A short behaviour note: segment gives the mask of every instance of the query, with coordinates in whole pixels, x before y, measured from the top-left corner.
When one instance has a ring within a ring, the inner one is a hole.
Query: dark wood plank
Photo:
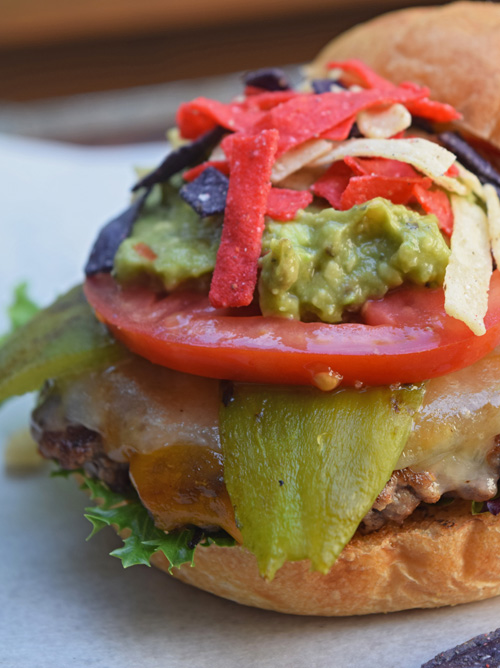
[[[2,19],[0,23],[0,45],[10,47],[48,44],[58,42],[149,33],[159,30],[170,31],[198,26],[215,27],[223,23],[227,25],[248,21],[279,19],[283,17],[304,14],[305,8],[310,14],[328,11],[343,12],[346,5],[344,0],[285,0],[252,0],[248,2],[239,2],[232,0],[186,0],[179,1],[151,0],[89,0],[82,2],[63,0],[15,0],[2,3]],[[370,0],[350,0],[348,7],[351,12],[375,4]],[[387,7],[395,8],[407,5],[406,0],[385,0],[383,4]]]
[[[298,63],[309,61],[329,39],[352,25],[378,14],[394,5],[394,0],[388,4],[361,3],[359,9],[345,8],[290,16],[283,19],[240,23],[228,26],[186,29],[118,39],[102,39],[19,48],[0,48],[0,98],[4,100],[21,101],[63,96],[90,91],[110,90],[244,70],[272,64]]]

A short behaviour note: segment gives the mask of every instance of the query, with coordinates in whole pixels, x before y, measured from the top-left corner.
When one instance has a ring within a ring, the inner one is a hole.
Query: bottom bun
[[[388,526],[365,536],[356,534],[327,575],[309,571],[309,562],[287,562],[270,583],[259,576],[255,557],[244,548],[200,547],[195,551],[195,566],[184,565],[179,569],[173,569],[172,574],[184,582],[242,604],[292,614],[332,616],[354,615],[450,605],[488,598],[500,594],[500,519],[489,514],[471,515],[469,502],[456,502],[449,507],[420,508],[400,527]],[[151,563],[168,572],[168,562],[162,553],[155,553]]]

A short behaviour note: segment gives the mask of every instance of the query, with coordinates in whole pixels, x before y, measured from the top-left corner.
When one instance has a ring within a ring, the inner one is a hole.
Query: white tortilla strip
[[[327,70],[326,78],[332,79],[333,80],[337,80],[341,79],[344,74],[344,70],[338,67]]]
[[[466,186],[467,190],[477,196],[481,200],[485,201],[485,196],[482,185],[477,176],[468,170],[462,165],[457,161],[456,164],[459,174],[459,178],[462,183]]]
[[[497,267],[500,267],[500,202],[498,194],[495,188],[490,184],[484,184],[483,189],[486,202],[488,221],[490,244]]]
[[[209,160],[214,161],[222,161],[227,160],[227,157],[222,148],[220,144],[218,144],[213,150],[209,157]]]
[[[278,158],[273,166],[271,178],[271,183],[278,183],[304,166],[313,162],[331,149],[332,145],[331,141],[320,139],[311,139],[291,149]]]
[[[454,217],[454,227],[451,239],[451,252],[445,276],[445,310],[447,314],[464,322],[478,337],[486,332],[484,321],[488,306],[488,293],[492,270],[492,266],[487,217],[482,208],[466,199],[452,195],[451,200]]]
[[[279,183],[279,187],[295,190],[307,190],[321,177],[325,170],[324,167],[305,167],[291,174]]]
[[[327,164],[343,159],[347,156],[372,157],[380,157],[397,160],[410,164],[422,173],[429,177],[438,185],[452,192],[463,195],[467,193],[467,188],[456,179],[443,175],[455,161],[454,154],[435,143],[422,138],[410,138],[408,139],[355,139],[342,143],[312,163],[316,164]]]
[[[462,183],[457,179],[453,177],[443,176],[438,176],[434,177],[431,177],[436,185],[452,193],[463,196],[466,196],[469,192],[468,188]]]
[[[356,119],[359,130],[366,138],[389,138],[410,127],[412,120],[410,112],[402,104],[396,103],[389,106],[374,108],[359,112]]]

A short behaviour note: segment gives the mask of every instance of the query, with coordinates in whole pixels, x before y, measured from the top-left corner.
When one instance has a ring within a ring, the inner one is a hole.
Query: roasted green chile
[[[81,285],[77,286],[56,300],[52,305],[36,314],[28,323],[18,329],[6,339],[0,347],[0,402],[9,397],[40,389],[45,380],[71,374],[108,362],[112,363],[126,353],[125,349],[109,335],[104,325],[99,322],[85,299]]]
[[[255,554],[261,573],[270,580],[285,561],[310,560],[313,569],[326,573],[336,560],[389,478],[410,434],[414,414],[421,406],[425,390],[423,385],[398,388],[375,387],[359,391],[350,388],[327,394],[311,388],[238,384],[225,394],[220,413],[220,433],[224,459],[224,476],[246,547]]]

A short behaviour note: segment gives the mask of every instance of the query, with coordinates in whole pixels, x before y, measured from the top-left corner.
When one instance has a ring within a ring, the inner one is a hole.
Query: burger
[[[168,155],[158,167],[139,175],[129,208],[102,228],[89,255],[84,281],[11,335],[0,349],[0,399],[42,388],[31,421],[41,455],[57,462],[59,475],[74,475],[97,504],[85,510],[94,532],[112,524],[124,540],[113,553],[126,566],[152,563],[180,580],[241,603],[295,614],[349,615],[456,604],[500,594],[500,503],[497,486],[500,473],[500,248],[498,77],[500,10],[494,4],[465,2],[432,9],[413,9],[388,15],[344,34],[320,53],[302,84],[293,86],[281,70],[269,69],[249,73],[229,104],[201,97],[180,105]]]

